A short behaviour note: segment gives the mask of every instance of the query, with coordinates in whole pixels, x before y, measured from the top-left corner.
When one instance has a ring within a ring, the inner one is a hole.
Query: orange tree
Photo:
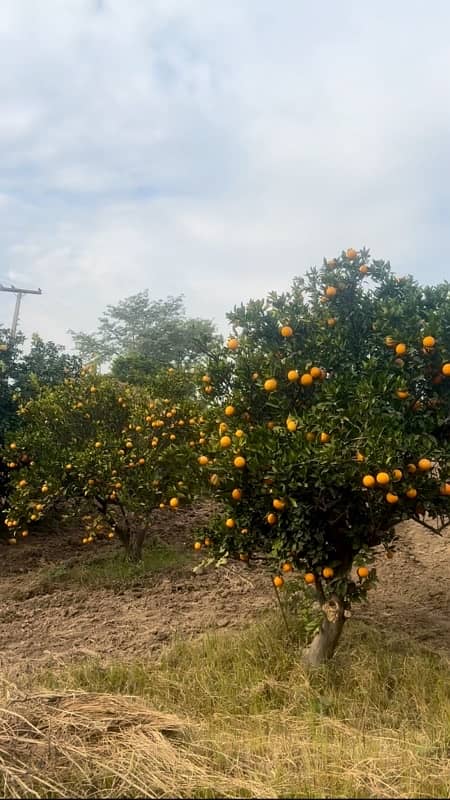
[[[133,561],[140,558],[149,514],[154,508],[166,506],[174,510],[190,499],[198,480],[198,454],[196,450],[202,418],[192,402],[174,403],[167,397],[153,401],[145,390],[123,384],[109,377],[99,377],[87,371],[78,379],[68,379],[61,385],[24,404],[19,410],[22,419],[20,429],[6,442],[3,454],[10,471],[12,487],[5,522],[11,544],[27,534],[29,526],[42,518],[63,501],[66,512],[71,506],[78,518],[83,514],[87,527],[83,542],[89,543],[97,536],[118,533]]]
[[[352,603],[363,598],[375,578],[374,549],[382,545],[390,555],[396,544],[395,525],[409,518],[438,533],[450,520],[450,286],[421,287],[411,278],[397,279],[386,261],[370,261],[368,250],[349,250],[296,280],[289,294],[270,294],[266,300],[252,301],[228,314],[234,329],[226,347],[211,361],[202,382],[206,385],[217,427],[204,450],[202,467],[224,506],[219,520],[206,534],[217,559],[268,557],[274,562],[274,585],[281,588],[286,574],[298,569],[320,602],[323,613],[321,627],[304,656],[311,666],[332,656]]]

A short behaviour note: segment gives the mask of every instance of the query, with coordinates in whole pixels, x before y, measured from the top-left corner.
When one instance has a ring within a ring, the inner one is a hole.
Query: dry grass
[[[360,624],[349,627],[333,665],[309,677],[300,666],[297,646],[288,643],[278,618],[271,618],[239,634],[217,634],[173,646],[158,663],[132,662],[103,665],[93,660],[38,676],[20,690],[5,682],[0,713],[0,767],[3,795],[21,797],[283,797],[434,798],[450,796],[450,669],[447,662],[405,641],[390,640]]]

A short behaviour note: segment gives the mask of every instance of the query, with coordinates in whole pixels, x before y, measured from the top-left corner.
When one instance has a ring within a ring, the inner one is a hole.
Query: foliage
[[[46,391],[37,399],[29,401],[19,409],[23,424],[12,442],[10,437],[3,453],[15,482],[6,523],[12,537],[17,537],[29,524],[39,520],[62,499],[71,502],[78,517],[84,512],[87,521],[86,544],[99,535],[104,536],[114,527],[130,549],[130,555],[139,558],[150,510],[167,504],[174,509],[190,498],[197,481],[197,455],[195,451],[199,422],[193,414],[193,407],[187,403],[171,404],[169,399],[151,400],[144,390],[122,384],[112,378],[97,376],[85,370],[82,377],[65,379],[62,385]]]
[[[21,357],[17,364],[15,390],[21,400],[27,400],[38,395],[41,388],[53,387],[63,382],[65,378],[78,376],[82,367],[81,360],[78,356],[67,354],[64,347],[51,341],[45,341],[37,334],[33,334],[29,352]]]
[[[115,306],[109,305],[99,321],[98,331],[93,334],[76,333],[71,331],[77,348],[84,360],[96,358],[100,364],[113,359],[112,371],[116,378],[132,383],[140,384],[163,368],[194,363],[205,354],[212,343],[217,340],[212,323],[207,320],[186,318],[182,297],[169,297],[165,300],[151,301],[147,290],[124,299]]]
[[[351,572],[352,565],[370,565],[374,548],[381,545],[390,550],[395,544],[395,524],[409,518],[435,529],[449,523],[450,508],[450,286],[420,287],[411,277],[396,279],[388,262],[369,260],[369,252],[348,252],[295,280],[290,292],[236,307],[229,317],[234,329],[232,338],[203,376],[216,426],[203,452],[209,461],[203,468],[223,505],[222,522],[210,531],[216,559],[232,556],[247,559],[262,553],[271,558],[281,573],[300,568],[323,600],[337,597],[345,609],[362,596],[375,577],[375,570],[363,569],[359,577]],[[282,585],[282,573],[275,583]]]

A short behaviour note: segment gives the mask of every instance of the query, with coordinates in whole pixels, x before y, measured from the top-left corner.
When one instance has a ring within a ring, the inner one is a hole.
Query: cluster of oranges
[[[393,469],[390,473],[386,471],[380,471],[374,475],[370,474],[365,474],[362,479],[362,486],[369,490],[380,487],[384,487],[401,482],[405,477],[405,471],[408,477],[408,483],[407,487],[404,491],[404,495],[409,499],[413,499],[417,498],[418,493],[416,488],[411,485],[412,476],[418,472],[424,474],[429,473],[433,468],[433,462],[428,458],[424,457],[418,460],[417,464],[409,463],[404,471],[399,468]],[[400,495],[398,491],[394,491],[393,488],[385,494],[386,503],[393,504],[399,503]],[[444,482],[440,488],[441,495],[450,496],[450,483]]]

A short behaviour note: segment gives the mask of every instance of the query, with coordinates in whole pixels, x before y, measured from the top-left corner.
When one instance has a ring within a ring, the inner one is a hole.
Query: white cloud
[[[446,214],[449,200],[450,54],[447,43],[450,6],[437,0],[424,11],[422,3],[352,0],[315,4],[250,0],[205,3],[201,0],[88,0],[40,0],[3,0],[0,10],[0,49],[6,69],[0,70],[0,215],[0,279],[43,287],[44,296],[23,301],[22,328],[68,343],[67,328],[91,330],[105,305],[147,287],[157,297],[184,292],[189,313],[215,318],[224,328],[224,315],[234,304],[273,289],[286,289],[293,275],[347,246],[369,245],[376,256],[389,258],[401,274],[410,271],[426,282],[446,278],[444,254],[450,245]],[[0,321],[10,319],[12,298],[0,294]]]

